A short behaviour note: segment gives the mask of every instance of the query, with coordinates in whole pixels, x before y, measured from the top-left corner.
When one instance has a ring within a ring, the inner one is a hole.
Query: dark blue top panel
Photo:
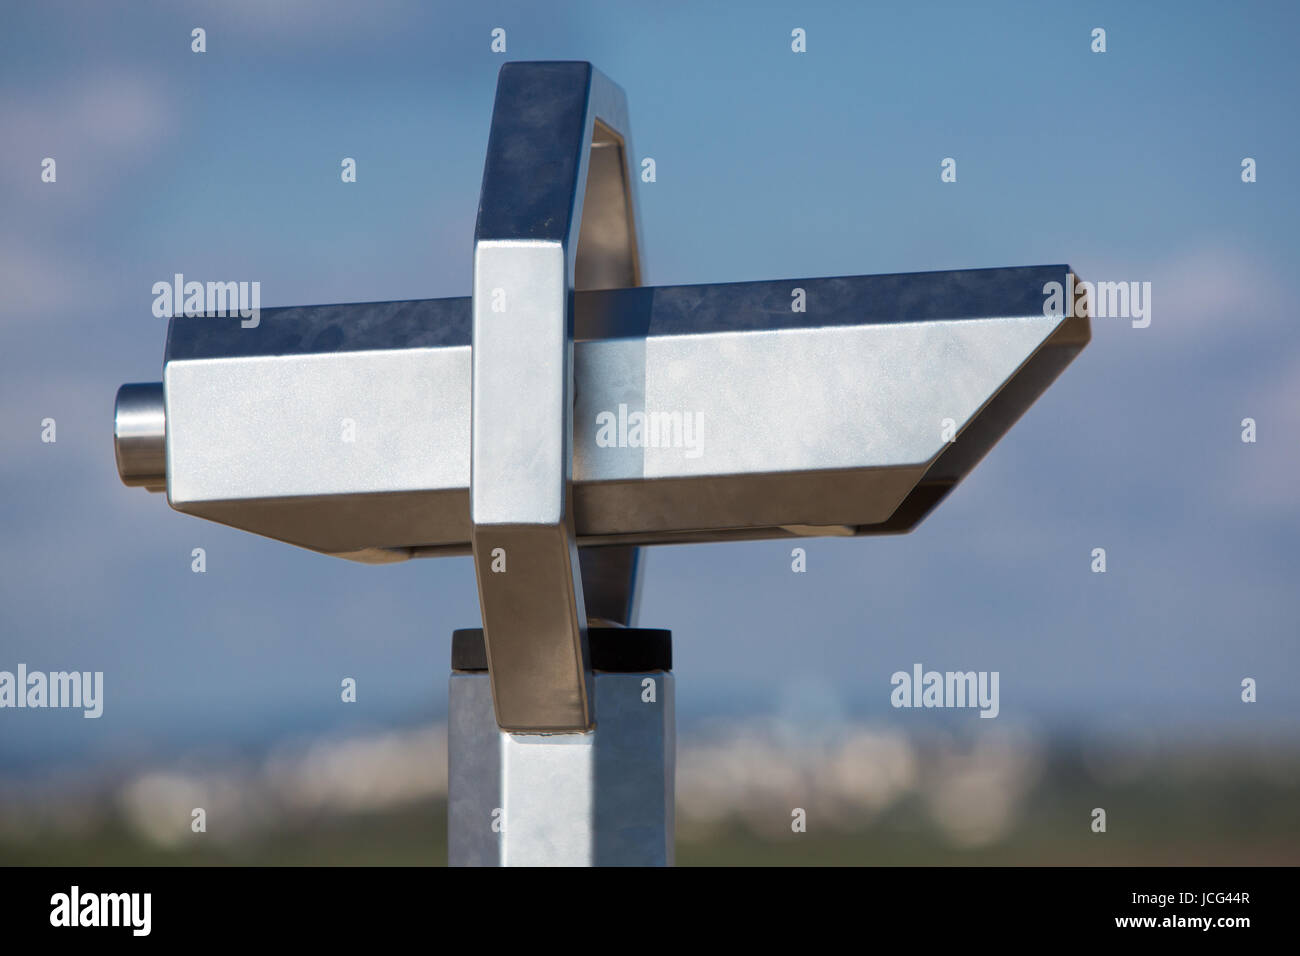
[[[1045,283],[1065,281],[1068,265],[1038,266],[870,276],[800,279],[577,292],[574,297],[576,339],[591,339],[995,317],[1043,314]],[[183,317],[171,320],[166,354],[167,360],[470,345],[471,339],[471,302],[469,297],[262,309],[257,328],[242,328],[240,318]],[[806,312],[792,312],[792,289],[803,288]]]

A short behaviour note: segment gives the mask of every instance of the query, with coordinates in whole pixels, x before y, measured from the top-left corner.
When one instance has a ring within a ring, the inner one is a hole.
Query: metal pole
[[[595,728],[582,734],[532,734],[504,732],[496,723],[481,629],[455,631],[449,692],[449,776],[448,837],[450,866],[537,865],[673,865],[674,854],[675,721],[670,632],[646,629],[591,627],[588,634],[594,672]]]

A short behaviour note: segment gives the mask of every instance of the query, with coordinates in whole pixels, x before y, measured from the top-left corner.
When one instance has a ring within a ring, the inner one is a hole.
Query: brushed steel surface
[[[892,534],[912,529],[980,459],[1089,341],[1089,319],[1042,316],[1042,287],[1070,271],[1056,266],[579,292],[575,296],[575,392],[573,512],[577,542],[582,547],[791,537],[798,526],[831,527],[829,533]],[[242,330],[237,321],[184,317],[172,319],[166,360],[169,500],[176,509],[321,551],[366,561],[468,553],[471,537],[469,514],[470,300],[444,300],[264,309],[258,330]],[[693,459],[680,448],[599,447],[595,415],[632,408],[701,413],[704,451]],[[806,288],[809,313],[790,313],[790,288]],[[339,439],[345,417],[357,424],[354,444]],[[955,422],[956,442],[941,441],[944,417]]]
[[[448,815],[449,865],[456,866],[671,866],[674,861],[675,813],[675,679],[670,671],[594,674],[595,728],[591,732],[544,735],[516,734],[500,730],[495,721],[489,677],[484,672],[452,672],[449,688],[449,738]],[[655,681],[655,701],[643,701],[643,681]]]
[[[475,237],[472,307],[470,505],[473,551],[496,711],[501,727],[519,731],[576,731],[591,727],[590,678],[586,641],[586,603],[575,535],[572,502],[574,386],[573,295],[576,288],[635,283],[639,280],[633,194],[626,150],[629,130],[624,92],[587,63],[508,63],[499,72]]]

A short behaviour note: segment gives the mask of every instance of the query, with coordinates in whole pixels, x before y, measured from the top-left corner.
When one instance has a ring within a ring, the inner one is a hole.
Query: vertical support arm
[[[471,495],[474,556],[496,717],[502,730],[537,733],[581,732],[594,724],[586,610],[572,515],[573,293],[576,288],[610,288],[640,283],[626,100],[621,90],[587,63],[507,63],[499,73],[475,238],[473,300]],[[610,556],[612,563],[595,556],[586,564],[630,567],[620,600],[597,602],[631,609],[635,592],[636,555]],[[588,575],[608,581],[615,575]]]

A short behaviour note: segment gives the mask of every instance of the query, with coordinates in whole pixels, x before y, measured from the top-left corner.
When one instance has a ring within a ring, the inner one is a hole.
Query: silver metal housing
[[[1089,319],[1043,315],[1043,285],[1067,280],[1069,266],[1051,266],[582,292],[575,294],[573,516],[579,548],[838,534],[880,534],[910,531],[965,476],[1090,340]],[[171,320],[164,371],[167,498],[177,510],[338,556],[378,562],[470,552],[470,300],[441,300],[265,309],[258,329],[241,329],[238,319],[183,317]],[[630,410],[699,413],[704,423],[702,453],[692,458],[687,447],[601,447],[596,416]],[[791,289],[804,288],[808,312],[791,313]],[[348,420],[355,424],[353,442],[343,440]],[[946,418],[956,440],[944,441]]]

